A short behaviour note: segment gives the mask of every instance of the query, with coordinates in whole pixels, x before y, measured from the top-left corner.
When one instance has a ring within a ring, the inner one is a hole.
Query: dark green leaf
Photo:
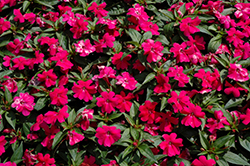
[[[62,131],[59,131],[55,136],[53,140],[52,149],[54,149],[57,144],[61,141],[65,134],[64,135]]]
[[[226,103],[224,108],[227,109],[233,107],[238,106],[246,99],[242,98],[238,98],[236,99],[231,99]]]
[[[160,41],[162,44],[169,45],[170,43],[167,38],[163,35],[159,35],[156,39],[155,41]]]
[[[208,51],[211,52],[215,53],[220,45],[221,45],[222,41],[222,35],[218,34],[218,35],[214,37],[209,41],[208,46]]]
[[[128,115],[125,113],[122,114],[124,115],[126,120],[127,120],[130,125],[134,126],[135,124],[134,120]]]
[[[138,131],[134,128],[131,127],[130,130],[131,136],[132,136],[134,140],[139,140],[139,136],[140,136]]]
[[[30,1],[25,0],[23,3],[23,8],[22,9],[24,13],[30,4]]]
[[[248,162],[243,159],[238,155],[232,152],[228,151],[223,157],[227,162],[238,165],[250,165]]]
[[[12,127],[15,131],[16,119],[16,117],[13,111],[10,111],[5,113],[5,117],[7,121]]]
[[[179,8],[179,12],[180,10],[183,15],[184,15],[186,11],[186,3],[185,3]]]
[[[8,104],[12,103],[12,95],[8,88],[6,87],[8,86],[4,86],[5,90],[4,95],[5,93],[5,98],[8,103]]]
[[[199,26],[195,26],[200,30],[201,33],[209,34],[207,35],[214,36],[210,31],[209,32],[206,26],[197,25]]]
[[[10,160],[12,162],[16,162],[16,161],[21,159],[23,156],[23,142],[21,142],[20,146],[15,150]]]
[[[203,133],[199,130],[199,134],[201,145],[202,145],[204,149],[208,150],[210,147],[210,145],[207,139],[205,138]]]
[[[142,37],[142,36],[137,30],[133,29],[129,29],[129,31],[127,31],[128,35],[131,37],[132,41],[139,43],[140,43],[140,41]]]
[[[38,111],[42,109],[46,106],[47,99],[45,98],[39,98],[38,101],[37,100],[35,107],[34,105],[34,109]]]
[[[131,145],[127,147],[122,153],[122,158],[124,158],[133,151],[134,147],[135,146]]]
[[[154,156],[154,155],[148,146],[149,145],[147,145],[143,143],[142,144],[141,143],[139,147],[138,145],[138,148],[141,154],[150,159],[157,163],[157,161]]]
[[[225,135],[227,136],[223,136],[219,138],[217,138],[213,145],[213,147],[217,148],[218,149],[224,146],[234,135]]]
[[[249,141],[246,139],[244,139],[244,140],[239,137],[238,136],[240,144],[240,145],[250,152],[250,141]]]
[[[153,32],[149,31],[145,33],[144,33],[142,37],[141,42],[142,43],[147,39],[151,39],[152,37],[152,33]]]
[[[115,119],[121,116],[123,114],[121,113],[114,113],[108,116],[109,121],[110,120]]]
[[[54,9],[54,7],[50,5],[51,4],[44,2],[46,1],[38,0],[34,0],[34,3],[38,3],[38,4],[46,6],[50,8]]]
[[[162,97],[160,111],[161,111],[165,108],[168,102],[167,103],[167,98],[166,97]]]
[[[168,37],[172,36],[174,32],[174,26],[175,22],[172,22],[167,24],[163,27],[164,33],[167,37]]]
[[[163,15],[164,13],[164,16],[172,20],[175,20],[173,13],[167,10],[163,9],[159,9],[159,13],[160,11]]]
[[[67,39],[65,35],[62,34],[64,33],[60,33],[56,32],[56,35],[58,39],[59,43],[62,47],[62,48],[66,50],[67,48]]]
[[[223,66],[224,66],[226,69],[228,65],[226,61],[223,59],[216,56],[214,56],[217,61]]]

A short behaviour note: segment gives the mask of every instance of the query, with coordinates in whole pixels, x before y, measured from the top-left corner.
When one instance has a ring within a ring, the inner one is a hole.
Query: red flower
[[[74,23],[72,28],[70,28],[70,30],[73,34],[73,38],[75,39],[79,39],[82,35],[84,32],[85,31],[89,30],[88,29],[87,27],[88,23],[89,22],[87,22],[83,19],[76,19],[76,21]]]
[[[56,125],[54,125],[49,128],[48,125],[44,124],[45,125],[42,125],[43,130],[44,129],[46,136],[46,137],[41,143],[43,147],[47,147],[50,151],[52,146],[53,140],[55,136],[60,130],[61,129],[58,129]]]
[[[190,103],[190,99],[187,95],[186,97],[186,93],[185,91],[181,91],[178,97],[178,94],[174,91],[172,91],[171,94],[171,98],[168,99],[169,104],[170,103],[174,103],[173,106],[174,112],[177,113],[178,111],[182,111],[184,108],[185,107],[189,105]]]
[[[50,70],[46,72],[45,70],[42,74],[38,74],[37,77],[38,75],[38,81],[42,82],[45,81],[46,88],[47,87],[49,87],[56,84],[57,77],[56,74],[53,73],[53,69],[50,69]]]
[[[242,88],[236,83],[235,82],[234,86],[227,81],[226,81],[225,85],[227,88],[226,87],[224,91],[227,95],[232,94],[235,96],[233,97],[239,97],[240,95],[240,91],[244,91],[247,92],[247,89]]]
[[[120,139],[121,137],[121,133],[120,135],[121,130],[120,129],[116,129],[116,127],[114,126],[107,126],[103,125],[101,129],[101,127],[98,127],[96,130],[97,133],[94,135],[98,138],[98,142],[101,146],[102,145],[109,147],[114,143]]]
[[[4,19],[2,18],[0,18],[0,35],[11,27],[10,22],[8,21],[4,21]]]
[[[54,158],[50,158],[50,155],[49,154],[45,154],[44,157],[42,153],[38,153],[37,156],[38,163],[34,166],[57,166],[53,163],[55,163],[55,159]]]
[[[117,80],[119,80],[115,83],[119,85],[120,83],[125,89],[129,90],[133,90],[137,88],[136,87],[137,81],[133,78],[135,77],[133,77],[127,72],[123,72],[121,75],[123,76],[117,76]]]
[[[30,166],[34,165],[37,159],[36,157],[38,157],[36,155],[32,154],[32,150],[30,151],[27,149],[26,149],[22,158],[23,160],[24,158],[23,163],[25,163],[26,166]]]
[[[20,11],[20,9],[14,9],[14,14],[15,16],[13,20],[17,22],[19,20],[20,23],[23,23],[25,20],[23,16]]]
[[[198,159],[195,159],[191,164],[191,166],[213,166],[217,163],[212,159],[207,160],[205,156],[200,156],[198,161]]]
[[[184,141],[180,138],[176,139],[177,135],[176,133],[171,133],[170,135],[164,134],[163,135],[163,139],[164,137],[165,141],[161,142],[159,145],[162,150],[163,150],[163,154],[167,154],[170,157],[177,155],[181,154],[180,153],[180,149],[178,148],[183,146],[182,141]]]
[[[180,67],[176,65],[175,68],[171,67],[170,67],[168,71],[170,71],[167,74],[168,77],[174,77],[174,79],[178,81],[178,86],[180,87],[184,87],[186,83],[188,83],[190,78],[185,74],[183,72],[183,68],[181,65]]]
[[[230,43],[233,42],[233,44],[236,48],[239,44],[243,44],[244,41],[240,39],[244,38],[245,35],[240,31],[235,29],[236,28],[230,28],[230,29],[229,31],[225,31],[228,33],[228,37],[227,35],[226,40],[230,42]]]
[[[88,9],[89,11],[93,11],[96,17],[97,15],[98,18],[107,16],[108,13],[109,12],[103,9],[106,7],[106,3],[105,2],[101,3],[103,4],[97,5],[96,1],[95,3],[94,1]]]
[[[71,131],[68,131],[69,143],[71,146],[76,144],[77,143],[78,143],[84,139],[85,137],[83,135],[76,132],[75,131],[75,130]]]
[[[248,74],[248,70],[244,68],[242,68],[240,64],[230,64],[230,67],[228,73],[228,77],[236,81],[244,82],[248,80],[249,80]]]
[[[142,44],[142,46],[144,50],[144,55],[148,55],[147,60],[149,63],[158,61],[159,60],[160,60],[163,54],[164,53],[160,53],[163,51],[164,47],[163,47],[161,42],[158,41],[154,42],[155,41],[151,39],[147,39],[145,43],[144,41]]]
[[[66,71],[64,70],[72,69],[70,68],[74,65],[67,59],[69,54],[66,50],[63,50],[61,51],[55,54],[57,55],[51,58],[50,59],[50,60],[58,62],[56,64],[56,66],[60,66],[61,70]]]
[[[73,85],[74,84],[72,88],[72,90],[75,94],[74,95],[75,98],[79,98],[81,100],[85,100],[83,101],[87,102],[93,99],[92,95],[96,93],[97,92],[94,85],[91,85],[93,81],[91,80],[84,81],[80,80],[76,83],[80,84],[78,86],[74,81]]]
[[[68,107],[66,104],[59,112],[52,111],[48,111],[44,116],[44,119],[43,120],[48,124],[56,124],[54,123],[58,120],[61,123],[65,121],[65,119],[69,117],[69,114],[67,113]]]
[[[117,98],[113,96],[115,96],[115,93],[113,91],[109,92],[109,93],[105,91],[106,92],[102,92],[101,95],[103,97],[98,97],[96,98],[97,102],[96,105],[99,107],[101,107],[101,110],[104,114],[104,112],[111,113],[113,111],[115,111],[115,107],[117,104]]]
[[[155,77],[157,81],[157,83],[158,83],[154,89],[154,92],[157,93],[164,93],[168,92],[171,88],[171,86],[172,85],[168,84],[169,80],[169,77],[162,75],[164,74],[159,74],[161,75],[155,76]]]
[[[112,64],[113,62],[114,66],[115,64],[118,70],[123,69],[127,69],[130,64],[130,63],[127,62],[131,59],[132,56],[130,54],[126,56],[121,60],[122,56],[123,56],[123,52],[121,52],[117,54],[113,54],[115,55],[111,58],[112,60]]]
[[[67,95],[68,89],[63,87],[59,87],[59,88],[54,89],[54,91],[49,94],[52,101],[51,100],[51,104],[59,106],[64,105],[68,103],[68,99]]]
[[[168,111],[170,112],[162,113],[160,115],[161,117],[159,121],[156,122],[159,123],[160,123],[159,129],[162,131],[167,132],[172,132],[173,128],[172,124],[177,125],[179,121],[179,119],[171,116],[172,114],[172,112]]]
[[[190,34],[194,34],[195,32],[199,32],[200,30],[196,27],[194,26],[198,26],[200,24],[201,20],[197,17],[194,19],[193,20],[189,17],[188,17],[184,19],[183,19],[180,24],[180,30],[183,31],[185,36],[190,36]]]
[[[170,52],[173,52],[174,53],[174,57],[176,57],[176,61],[177,63],[182,62],[190,62],[190,61],[185,49],[186,49],[187,46],[185,42],[183,42],[180,46],[178,43],[174,43],[172,48],[170,48]]]
[[[139,109],[140,112],[139,117],[141,117],[141,120],[145,122],[147,121],[148,124],[153,124],[155,120],[158,120],[156,119],[160,117],[159,116],[157,112],[156,113],[155,108],[158,103],[156,102],[152,102],[148,100],[144,102],[146,103],[145,104],[140,106]]]
[[[118,101],[116,108],[117,108],[121,111],[119,112],[125,112],[125,111],[129,112],[132,105],[132,102],[130,102],[132,98],[133,100],[134,96],[132,93],[130,93],[126,96],[124,92],[122,90],[120,94],[121,95],[116,95],[116,97]]]
[[[0,136],[0,157],[5,151],[4,145],[8,142],[5,140],[5,136],[1,135],[3,136]]]
[[[144,7],[142,6],[139,5],[141,4],[136,4],[135,3],[134,8],[132,8],[128,9],[128,11],[127,15],[131,15],[138,19],[139,20],[143,21],[147,21],[149,18],[149,17],[145,11],[144,12]]]

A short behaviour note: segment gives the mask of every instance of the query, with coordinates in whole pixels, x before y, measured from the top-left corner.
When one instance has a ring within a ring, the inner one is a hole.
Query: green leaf
[[[243,159],[238,155],[229,151],[222,157],[227,161],[227,162],[238,165],[250,165],[248,162]]]
[[[220,166],[229,166],[229,164],[222,158],[221,158],[215,162]]]
[[[138,145],[138,148],[141,154],[150,159],[157,163],[158,163],[154,156],[154,155],[150,149],[149,146],[143,143],[142,144],[141,143],[139,147]]]
[[[4,86],[5,90],[4,95],[5,93],[5,98],[8,103],[8,104],[12,103],[13,99],[12,101],[12,95],[8,88],[6,87],[8,86]]]
[[[130,130],[131,136],[132,136],[134,140],[139,140],[139,136],[140,136],[138,131],[134,128],[131,127]]]
[[[234,138],[234,135],[225,135],[227,136],[223,136],[217,139],[216,140],[213,145],[213,147],[217,148],[218,149],[225,145],[233,136]]]
[[[160,111],[161,111],[166,107],[167,103],[167,98],[166,97],[162,97]]]
[[[16,162],[16,161],[21,159],[23,156],[23,142],[21,142],[20,146],[16,149],[11,157],[10,161],[12,162]]]
[[[124,158],[133,151],[134,147],[135,146],[131,145],[127,147],[122,153],[122,155],[123,153],[122,158]]]
[[[127,31],[128,35],[131,37],[132,41],[134,41],[138,43],[140,43],[140,41],[142,37],[142,36],[137,30],[133,29],[129,29],[129,31]]]
[[[244,140],[239,137],[238,136],[240,144],[240,145],[250,152],[250,141],[249,141],[246,139],[244,139]]]
[[[42,109],[46,106],[47,99],[45,98],[39,98],[38,101],[37,100],[35,107],[34,105],[34,109],[38,111]]]
[[[211,32],[207,30],[206,26],[205,26],[197,25],[199,26],[195,26],[200,30],[201,33],[209,34],[207,35],[214,36]]]
[[[16,117],[13,111],[10,111],[5,113],[5,117],[7,121],[12,127],[15,131],[16,119]]]
[[[74,146],[67,145],[68,149],[68,151],[69,151],[71,156],[74,162],[76,159],[78,148],[78,146],[76,145],[72,145]]]
[[[159,35],[156,39],[155,41],[160,41],[162,44],[169,45],[170,43],[167,38],[163,35]]]
[[[8,70],[0,72],[0,79],[7,75],[11,75],[9,74],[13,73],[13,70]]]
[[[203,133],[199,130],[199,134],[201,145],[202,145],[204,149],[208,150],[210,147],[210,145],[207,139],[205,138]]]
[[[55,136],[53,140],[52,149],[56,148],[55,147],[62,139],[66,134],[64,132],[64,135],[62,131],[59,131]]]
[[[134,120],[127,114],[125,113],[122,114],[126,117],[125,118],[130,125],[134,126],[135,124]]]
[[[222,41],[222,35],[219,34],[217,35],[210,40],[208,44],[208,51],[211,52],[215,53],[220,45],[221,45]]]
[[[174,32],[174,28],[175,22],[172,22],[167,24],[163,27],[164,33],[164,34],[168,37],[172,36]]]
[[[149,31],[145,33],[144,33],[141,40],[141,43],[145,41],[147,39],[151,39],[152,37],[152,33],[153,32]]]
[[[62,47],[62,48],[66,50],[67,48],[67,40],[66,36],[63,35],[63,33],[60,33],[56,32],[56,35],[58,39],[59,43]]]
[[[72,109],[69,114],[68,121],[69,124],[74,122],[77,115],[76,114],[75,110],[73,109]]]
[[[175,20],[173,13],[167,10],[163,9],[159,9],[159,13],[160,12],[166,17],[172,20]]]
[[[242,98],[238,98],[236,99],[231,99],[226,103],[224,108],[227,109],[233,107],[238,106],[246,99]]]
[[[213,57],[220,63],[220,64],[226,68],[228,67],[226,66],[229,66],[225,60],[216,56]]]
[[[186,3],[185,3],[179,8],[179,12],[180,10],[183,15],[184,15],[186,11]]]
[[[108,120],[116,119],[117,118],[121,116],[123,114],[121,113],[114,113],[108,116]]]
[[[30,4],[30,1],[25,0],[23,3],[23,6],[22,10],[24,13]]]
[[[130,116],[134,119],[137,117],[139,116],[136,116],[138,112],[138,106],[137,108],[136,104],[132,103],[132,105],[129,112]],[[135,101],[134,100],[134,102],[135,102]]]

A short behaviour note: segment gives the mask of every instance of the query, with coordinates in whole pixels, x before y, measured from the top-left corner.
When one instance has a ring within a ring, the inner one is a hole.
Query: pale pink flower
[[[230,67],[228,71],[228,77],[236,81],[243,82],[247,81],[248,79],[249,81],[248,70],[244,68],[241,68],[243,67],[239,64],[230,64]]]
[[[83,134],[78,134],[80,133],[75,132],[75,130],[71,131],[68,131],[69,143],[71,146],[76,144],[77,143],[78,143],[84,139],[85,137],[84,138]]]

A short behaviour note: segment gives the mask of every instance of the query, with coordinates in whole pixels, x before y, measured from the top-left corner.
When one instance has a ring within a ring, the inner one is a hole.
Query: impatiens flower
[[[243,44],[239,44],[237,48],[235,48],[234,57],[236,57],[240,56],[239,61],[241,58],[245,60],[246,59],[250,57],[250,45],[249,43],[245,43],[243,46]]]
[[[198,161],[198,159],[195,159],[191,164],[191,166],[214,166],[216,164],[215,160],[211,159],[207,160],[205,156],[200,156]]]
[[[51,104],[59,106],[64,105],[68,103],[68,99],[67,95],[68,89],[63,87],[59,87],[59,88],[54,89],[54,91],[49,94],[52,101],[51,100]]]
[[[23,14],[25,15],[23,16],[25,20],[27,20],[31,23],[29,24],[34,24],[36,17],[37,16],[33,13],[25,13],[27,14]]]
[[[9,77],[10,76],[4,76],[5,79],[8,79],[3,82],[0,84],[5,85],[2,87],[0,87],[4,90],[2,91],[5,91],[5,88],[3,87],[6,86],[11,93],[13,93],[17,91],[18,90],[17,83],[14,79]]]
[[[103,97],[98,97],[96,98],[97,102],[96,105],[99,107],[101,107],[101,110],[104,114],[104,112],[111,113],[113,111],[115,111],[115,107],[117,104],[117,100],[115,96],[115,93],[112,91],[109,92],[109,93],[105,91],[101,93],[101,96]]]
[[[38,81],[43,82],[45,81],[45,86],[48,87],[52,86],[56,84],[57,77],[56,74],[53,73],[53,69],[48,70],[47,72],[45,71],[44,70],[42,74],[38,74],[37,77],[38,75]]]
[[[246,125],[248,125],[250,122],[250,109],[248,108],[247,108],[245,116],[244,114],[240,115],[240,119],[244,120],[241,122]]]
[[[71,29],[70,27],[70,31],[73,33],[73,38],[75,39],[79,39],[83,34],[85,30],[86,31],[89,29],[87,28],[88,22],[84,21],[86,20],[80,19],[76,19],[76,20],[73,25]]]
[[[180,46],[178,43],[174,43],[172,48],[170,48],[170,52],[173,52],[174,53],[174,57],[176,57],[176,61],[177,63],[182,62],[190,62],[190,61],[185,49],[186,49],[187,45],[184,41]]]
[[[236,83],[235,85],[234,83],[234,86],[227,81],[226,81],[225,85],[227,88],[226,87],[224,91],[227,95],[232,94],[235,96],[233,97],[239,97],[240,95],[240,91],[244,91],[247,92],[247,89],[245,89],[241,87]]]
[[[90,85],[94,82],[91,80],[84,81],[80,80],[76,83],[78,83],[77,85],[74,81],[73,85],[74,84],[72,88],[72,90],[75,94],[74,95],[75,98],[79,98],[81,100],[85,100],[83,101],[87,102],[93,99],[92,95],[96,93],[97,92],[95,87],[94,85]]]
[[[180,24],[180,30],[183,31],[185,36],[190,36],[190,34],[194,34],[195,32],[199,32],[200,30],[195,26],[198,26],[200,24],[201,20],[197,17],[194,19],[193,20],[189,17],[188,17],[184,19],[183,18]]]
[[[16,108],[17,111],[22,113],[24,116],[28,116],[33,109],[35,105],[34,100],[35,98],[33,96],[29,95],[29,93],[27,92],[25,93],[20,93],[19,98],[18,96],[14,97],[14,101],[11,105],[12,108]]]
[[[49,59],[53,60],[51,61],[56,61],[56,63],[57,61],[56,66],[60,66],[61,70],[65,71],[69,69],[72,69],[70,68],[74,65],[68,60],[68,57],[69,53],[65,50],[63,50],[61,51],[55,54],[57,55]]]
[[[61,123],[65,121],[66,118],[68,118],[69,114],[67,113],[68,107],[66,104],[62,109],[61,108],[59,112],[52,111],[48,111],[44,116],[44,119],[43,120],[48,124],[56,124],[54,123],[58,120]]]
[[[174,77],[174,79],[178,81],[178,86],[180,87],[184,87],[186,83],[188,83],[190,78],[185,74],[183,72],[183,68],[181,65],[180,67],[176,65],[174,69],[174,67],[170,67],[168,71],[170,71],[167,74],[168,77]]]
[[[26,65],[28,64],[25,58],[23,57],[18,57],[20,58],[16,58],[11,61],[14,63],[14,64],[12,68],[14,70],[18,68],[18,70],[24,70]]]
[[[144,12],[144,7],[142,6],[139,5],[141,4],[136,4],[135,3],[134,8],[132,8],[128,9],[128,11],[127,15],[131,15],[138,19],[139,20],[146,21],[150,18],[149,17],[145,11]]]
[[[111,56],[112,62],[115,66],[116,64],[116,66],[118,70],[123,69],[127,69],[130,64],[128,61],[130,60],[132,56],[130,54],[126,55],[123,59],[121,59],[123,55],[123,52],[119,52],[121,53],[115,54],[114,55],[112,58]]]
[[[23,23],[25,20],[23,16],[20,11],[20,9],[14,9],[13,13],[14,13],[15,16],[13,20],[17,22],[18,22],[18,19],[20,23]]]
[[[116,84],[118,85],[122,84],[120,85],[123,86],[125,89],[132,90],[136,89],[136,85],[138,82],[133,78],[135,77],[131,76],[128,72],[124,72],[120,75],[122,76],[117,76],[117,80],[118,80]]]
[[[115,37],[114,36],[109,34],[110,33],[105,33],[103,37],[104,43],[106,46],[107,48],[107,46],[111,48],[114,46]]]
[[[96,1],[95,3],[94,1],[88,9],[90,11],[94,12],[95,16],[99,17],[98,18],[107,16],[108,13],[109,12],[103,9],[106,7],[106,3],[105,2],[101,3],[103,4],[97,5]]]
[[[4,145],[8,142],[5,140],[5,136],[1,135],[3,136],[0,136],[0,157],[5,151]]]
[[[0,166],[17,166],[15,162],[11,163],[13,162],[9,161],[5,163],[0,163]]]
[[[168,99],[168,103],[174,103],[172,107],[173,107],[175,113],[178,113],[176,112],[181,111],[190,104],[190,98],[187,96],[185,95],[188,94],[184,91],[181,91],[178,97],[178,94],[174,91],[172,91],[171,94],[171,98]]]
[[[243,82],[247,81],[248,79],[249,81],[248,70],[244,68],[242,68],[240,64],[230,64],[230,67],[228,71],[228,77],[236,81]]]
[[[4,21],[4,19],[2,18],[0,18],[0,35],[11,27],[11,25],[9,21]]]
[[[115,160],[111,160],[109,164],[104,164],[100,166],[119,166]]]
[[[109,126],[103,125],[102,127],[98,127],[96,130],[96,134],[94,135],[98,138],[98,142],[101,146],[102,145],[109,147],[114,143],[120,139],[121,137],[121,130],[116,128],[115,126]]]
[[[189,107],[184,107],[184,108],[181,112],[181,113],[187,115],[182,119],[181,123],[185,125],[186,126],[191,126],[192,128],[199,127],[202,123],[200,119],[197,118],[203,118],[204,120],[205,113],[203,112],[202,111],[201,107],[197,105],[192,104],[192,103],[187,106]]]
[[[155,41],[151,39],[147,39],[146,41],[142,43],[142,46],[144,51],[144,55],[148,55],[147,58],[147,60],[149,63],[158,61],[159,60],[160,60],[163,55],[163,53],[160,53],[163,51],[164,47],[163,47],[161,42],[158,41],[154,42]]]
[[[163,150],[163,154],[167,154],[170,157],[177,155],[181,154],[180,153],[180,149],[178,148],[183,146],[182,141],[184,141],[180,138],[177,138],[176,140],[177,135],[176,133],[172,133],[169,135],[165,134],[164,133],[162,137],[166,140],[162,142],[159,145],[162,150]]]
[[[88,156],[84,156],[83,164],[82,162],[80,165],[81,166],[99,166],[96,164],[95,163],[96,160],[94,156],[90,156],[88,159]]]
[[[85,42],[82,40],[81,40],[76,44],[74,44],[76,48],[76,52],[80,53],[80,56],[85,57],[89,55],[89,54],[94,52],[96,50],[94,46],[92,46],[89,39],[88,38]]]
[[[243,20],[247,20],[249,18],[250,14],[250,5],[247,3],[237,3],[235,6],[237,10],[238,11],[234,12],[234,14],[236,17],[237,18],[241,18]]]
[[[168,84],[169,80],[169,77],[163,75],[163,74],[159,74],[161,75],[155,76],[155,77],[157,81],[157,84],[155,88],[154,87],[154,92],[157,93],[164,93],[168,92],[171,88],[170,84]]]
[[[35,124],[31,126],[30,130],[32,131],[36,131],[40,130],[40,127],[44,125],[45,124],[47,123],[44,122],[44,118],[43,114],[39,114],[41,115],[38,115],[36,119],[36,123]]]
[[[210,129],[207,130],[209,131],[213,134],[216,133],[217,130],[225,127],[223,126],[226,125],[230,125],[229,122],[228,122],[226,117],[224,116],[222,111],[221,110],[219,111],[214,111],[214,115],[215,119],[211,118],[210,117],[207,121],[206,127]]]
[[[44,157],[42,153],[38,153],[37,155],[37,159],[38,163],[34,166],[57,166],[53,163],[55,163],[55,159],[54,158],[50,158],[50,154],[45,154]]]
[[[32,155],[32,150],[30,151],[27,149],[26,149],[22,158],[23,160],[23,164],[24,162],[26,166],[30,166],[34,165],[37,159],[37,156],[33,154]]]
[[[226,38],[226,40],[230,42],[230,43],[233,42],[233,44],[236,48],[239,44],[243,44],[243,40],[240,39],[244,38],[244,34],[240,31],[235,29],[236,28],[230,28],[229,31],[226,31],[228,35]]]
[[[41,143],[42,146],[45,147],[47,147],[50,151],[52,146],[53,140],[55,136],[60,130],[61,129],[58,129],[56,125],[52,125],[49,129],[49,126],[45,124],[45,125],[42,126],[43,130],[44,129],[46,136],[46,137]]]
[[[134,64],[133,62],[133,69],[136,69],[140,71],[140,73],[146,69],[145,65],[144,67],[143,65],[138,58],[135,62]]]
[[[80,116],[81,117],[80,122],[81,127],[83,130],[87,130],[89,128],[90,124],[90,123],[89,119],[93,119],[94,110],[92,109],[85,109],[77,116]]]
[[[133,97],[135,96],[131,93],[130,93],[126,96],[124,92],[122,90],[120,94],[121,95],[116,95],[116,97],[118,102],[116,108],[117,108],[121,111],[119,112],[125,112],[125,111],[129,112],[132,105],[131,99],[135,98]]]
[[[145,31],[146,32],[150,31],[152,34],[153,35],[159,35],[158,29],[160,28],[156,25],[158,24],[154,24],[151,22],[144,21],[140,23],[140,25],[141,29]]]
[[[75,131],[75,130],[71,131],[68,131],[69,143],[71,146],[76,144],[77,143],[78,143],[84,139],[85,137],[83,135],[76,132]]]
[[[172,124],[175,125],[177,125],[179,121],[179,119],[174,117],[172,117],[172,112],[168,111],[170,112],[162,113],[160,115],[161,118],[157,121],[156,122],[161,124],[158,125],[160,125],[159,127],[160,131],[168,132],[172,132],[173,128]]]
[[[154,124],[148,124],[148,122],[145,126],[144,131],[148,132],[149,133],[153,136],[154,136],[158,135],[157,131],[159,128],[160,127]]]
[[[157,119],[158,117],[159,119],[159,115],[155,110],[155,108],[158,103],[156,102],[152,102],[148,100],[144,102],[146,103],[145,104],[140,106],[139,109],[140,112],[139,117],[140,117],[142,121],[147,122],[149,124],[153,124]]]
[[[109,83],[108,78],[116,78],[115,73],[116,75],[116,71],[111,68],[112,67],[102,66],[98,66],[98,67],[100,74],[93,77],[93,80],[97,79],[95,78],[104,79],[107,83],[108,81]]]

